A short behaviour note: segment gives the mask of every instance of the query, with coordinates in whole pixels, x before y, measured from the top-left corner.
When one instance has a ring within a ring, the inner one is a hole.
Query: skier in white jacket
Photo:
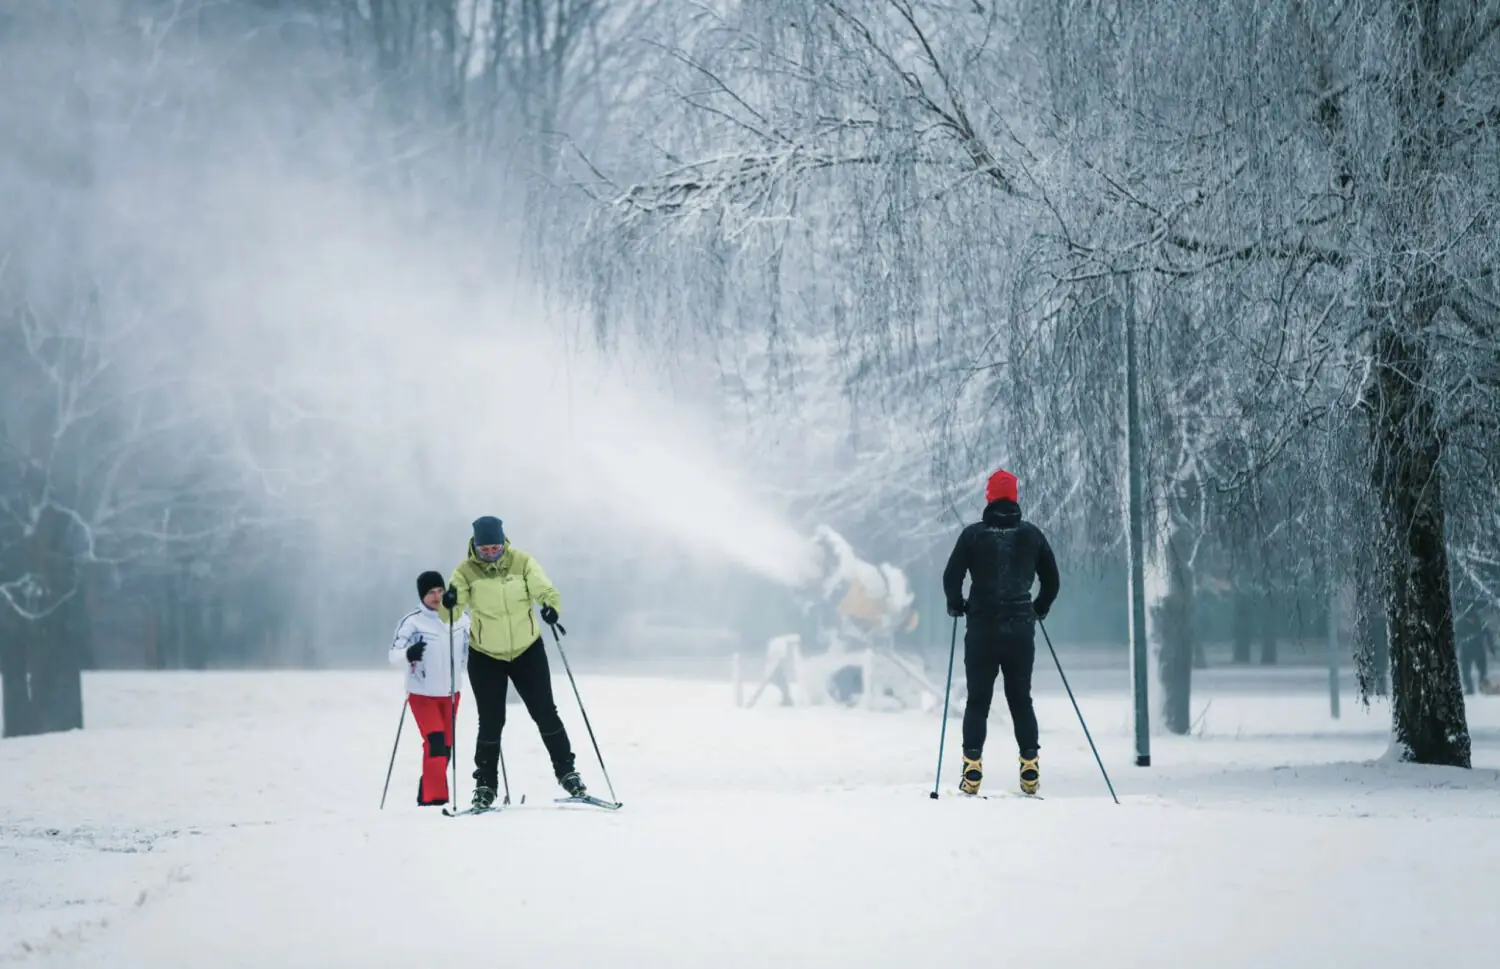
[[[422,606],[403,617],[396,629],[388,654],[392,665],[407,664],[408,702],[423,737],[423,760],[417,802],[421,806],[441,806],[449,801],[447,769],[452,753],[452,738],[459,696],[457,686],[466,672],[470,621],[465,613],[452,626],[450,639],[449,610],[440,605],[446,582],[439,572],[425,571],[417,578],[417,591]]]

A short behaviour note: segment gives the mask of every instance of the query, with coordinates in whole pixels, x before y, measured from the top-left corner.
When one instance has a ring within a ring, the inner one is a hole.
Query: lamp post
[[[1126,347],[1128,522],[1129,569],[1129,632],[1134,713],[1135,766],[1150,767],[1150,742],[1148,688],[1148,662],[1144,578],[1144,475],[1138,368],[1137,330],[1138,326],[1133,279],[1128,274],[1125,278],[1126,295],[1123,317]]]

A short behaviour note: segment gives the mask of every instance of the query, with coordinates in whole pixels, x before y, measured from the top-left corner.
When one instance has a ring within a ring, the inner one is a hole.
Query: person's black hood
[[[1004,528],[1011,528],[1020,524],[1022,520],[1022,512],[1018,503],[1007,499],[1002,499],[989,503],[983,512],[982,519],[984,523],[992,526]]]

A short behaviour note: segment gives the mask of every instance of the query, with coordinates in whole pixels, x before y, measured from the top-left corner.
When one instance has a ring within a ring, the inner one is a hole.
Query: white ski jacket
[[[449,626],[440,618],[437,611],[427,609],[424,605],[406,615],[397,626],[389,651],[390,662],[394,665],[407,665],[407,693],[428,696],[448,696],[450,692]],[[461,686],[466,670],[469,641],[469,617],[464,613],[452,628],[453,660],[452,666]],[[419,640],[425,642],[426,648],[420,661],[409,663],[405,655],[407,648]]]

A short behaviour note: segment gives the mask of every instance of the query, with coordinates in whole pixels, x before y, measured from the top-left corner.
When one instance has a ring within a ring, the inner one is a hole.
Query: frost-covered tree
[[[695,5],[640,112],[652,122],[640,152],[579,168],[601,203],[577,279],[594,297],[601,333],[620,325],[643,325],[654,338],[686,342],[701,335],[729,349],[729,386],[757,398],[758,418],[775,422],[791,401],[808,404],[803,418],[821,427],[816,443],[844,472],[806,479],[800,489],[808,506],[843,505],[844,525],[870,520],[883,541],[935,546],[975,513],[984,475],[998,464],[1024,463],[1028,446],[1057,450],[1047,431],[1015,421],[1019,437],[1001,438],[969,424],[967,406],[948,407],[956,393],[978,400],[1022,369],[1033,380],[1040,326],[1025,313],[1009,267],[1024,257],[1025,232],[1009,202],[1016,190],[971,112],[989,113],[985,99],[1009,83],[998,51],[980,37],[958,50],[923,43],[940,32],[951,45],[954,18],[933,25],[901,5],[812,3]],[[1047,516],[1086,492],[1075,486],[1055,493],[1040,470],[1022,470],[1029,502]],[[944,79],[970,55],[984,59],[986,71],[968,64],[962,86]]]
[[[1123,465],[1123,312],[1112,282],[1122,270],[1081,264],[1064,231],[1075,216],[1071,201],[1053,198],[1064,176],[1041,161],[1040,87],[1022,64],[1017,27],[996,8],[898,2],[808,2],[771,5],[722,4],[700,13],[674,57],[680,70],[662,83],[650,151],[620,164],[641,177],[611,179],[596,186],[603,210],[587,260],[602,317],[683,321],[735,346],[760,333],[776,373],[815,374],[835,354],[853,410],[876,409],[914,428],[932,427],[925,499],[910,507],[916,521],[948,526],[969,513],[983,477],[998,464],[1020,472],[1028,510],[1078,559],[1103,555],[1119,544]],[[1231,382],[1216,364],[1226,330],[1188,325],[1151,339],[1154,452],[1151,496],[1180,526],[1191,518],[1183,509],[1212,495],[1206,480],[1222,424],[1209,414],[1217,390]],[[1170,704],[1186,710],[1186,681],[1173,674]],[[1192,656],[1189,617],[1178,623]],[[1148,319],[1147,333],[1167,330]]]
[[[1142,377],[1150,400],[1158,556],[1172,582],[1163,619],[1188,600],[1188,575],[1177,567],[1206,536],[1262,549],[1262,594],[1280,595],[1318,562],[1331,583],[1336,561],[1355,562],[1362,601],[1384,596],[1384,623],[1360,620],[1361,656],[1388,631],[1399,752],[1423,763],[1468,763],[1467,744],[1452,648],[1444,486],[1494,495],[1471,461],[1454,460],[1454,447],[1480,453],[1496,440],[1482,404],[1493,385],[1493,271],[1485,235],[1495,204],[1495,92],[1489,72],[1500,11],[1488,3],[1389,2],[1354,6],[1308,2],[944,4],[899,0],[798,0],[702,6],[672,52],[681,72],[663,75],[649,108],[649,149],[587,173],[607,212],[590,252],[600,316],[686,322],[711,334],[731,324],[769,335],[772,348],[829,331],[860,392],[936,401],[945,437],[939,477],[957,483],[1003,454],[1035,470],[1042,504],[1072,502],[1071,522],[1100,520],[1118,492],[1081,486],[1118,452],[1118,347],[1071,310],[1126,277],[1146,296],[1137,322],[1156,353]],[[1330,506],[1348,521],[1361,498],[1330,487],[1353,474],[1369,481],[1375,526],[1355,554],[1307,553],[1308,534],[1325,535]],[[1351,413],[1365,429],[1363,451],[1316,456],[1344,441]],[[1079,345],[1114,353],[1077,368],[1068,356]],[[664,264],[683,285],[642,294]],[[747,283],[749,299],[726,295],[725,278]],[[1186,668],[1174,646],[1167,665]]]
[[[6,735],[76,728],[83,726],[80,674],[92,664],[93,600],[124,575],[146,569],[181,544],[207,541],[224,532],[224,491],[215,474],[219,444],[182,397],[192,378],[171,366],[181,342],[163,320],[166,307],[141,299],[143,280],[110,235],[97,231],[108,204],[106,131],[119,119],[120,93],[107,88],[109,64],[80,70],[69,57],[94,45],[113,48],[116,10],[104,8],[85,18],[47,7],[13,13],[0,36],[0,75],[12,96],[0,110],[9,128],[30,134],[0,147],[0,185],[9,201],[0,215],[0,438],[0,675],[4,679]]]
[[[1058,96],[1055,132],[1075,147],[1074,157],[1118,217],[1107,235],[1096,233],[1082,245],[1122,257],[1132,252],[1149,272],[1178,275],[1237,265],[1267,294],[1302,292],[1281,328],[1289,334],[1317,332],[1338,351],[1329,362],[1363,377],[1359,406],[1368,430],[1367,466],[1381,522],[1374,561],[1382,573],[1391,654],[1395,741],[1402,756],[1425,763],[1469,764],[1469,746],[1453,648],[1445,526],[1447,484],[1454,469],[1446,457],[1456,415],[1451,402],[1468,384],[1493,380],[1473,348],[1493,339],[1493,248],[1484,241],[1497,204],[1493,62],[1500,14],[1493,3],[1206,3],[1202,4],[1049,4],[1035,7],[1029,25]]]

